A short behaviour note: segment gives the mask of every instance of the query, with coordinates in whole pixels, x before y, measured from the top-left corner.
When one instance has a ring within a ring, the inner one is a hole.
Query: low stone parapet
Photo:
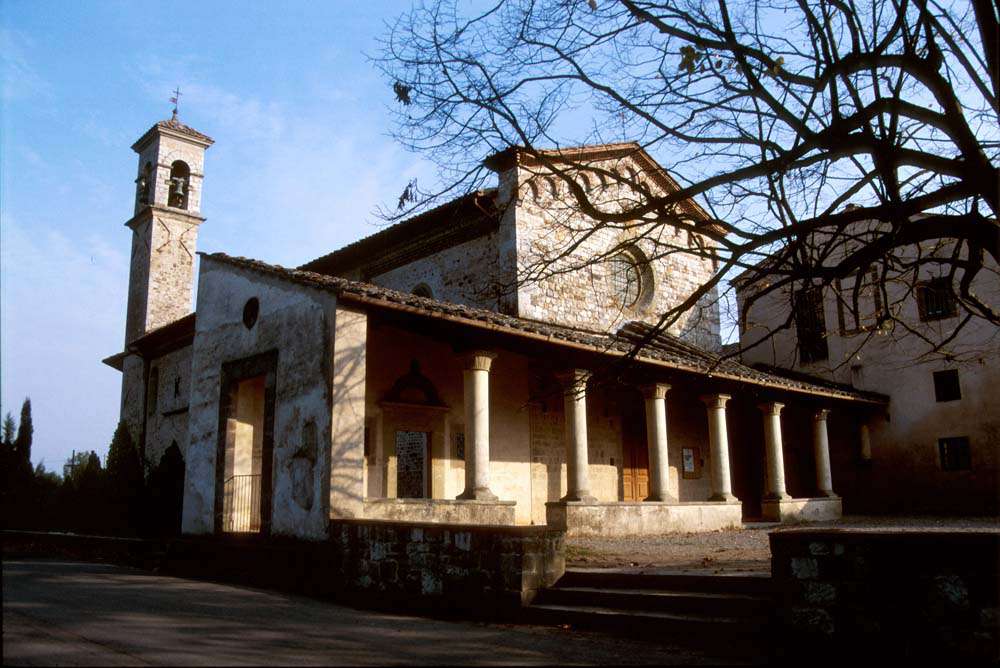
[[[566,532],[566,537],[600,537],[656,535],[669,533],[711,531],[742,526],[742,505],[738,502],[690,502],[680,503],[658,502],[550,502],[546,504],[546,514],[548,527]]]
[[[479,616],[489,616],[530,603],[539,589],[553,585],[565,572],[564,532],[540,526],[494,527],[435,523],[407,523],[366,520],[332,520],[329,537],[341,563],[340,583],[346,592],[374,592],[384,601],[395,600],[405,604],[441,602],[448,610],[459,610]]]
[[[364,500],[363,509],[365,519],[405,522],[417,522],[498,526],[515,526],[515,501],[495,501],[440,499],[400,499],[394,498],[376,499],[370,498]]]
[[[986,530],[904,529],[823,529],[787,528],[771,532],[772,574],[781,600],[779,617],[781,645],[786,658],[807,661],[860,657],[891,660],[892,664],[938,660],[943,665],[956,665],[970,660],[996,662],[1000,657],[1000,529]]]
[[[842,499],[838,497],[815,497],[811,498],[802,498],[778,500],[774,499],[764,499],[761,506],[762,518],[767,521],[778,522],[812,522],[836,520],[842,516]]]

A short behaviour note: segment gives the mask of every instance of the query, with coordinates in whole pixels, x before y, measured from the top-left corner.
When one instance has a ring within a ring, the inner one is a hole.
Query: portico
[[[297,412],[329,411],[331,422],[315,421],[317,448],[292,450],[290,464],[280,460],[296,413],[286,410],[280,383],[275,405],[274,516],[276,526],[291,526],[299,507],[335,518],[493,525],[547,524],[572,536],[653,534],[716,530],[761,517],[782,521],[828,518],[840,513],[840,500],[834,492],[832,449],[848,447],[827,432],[831,420],[852,418],[856,403],[870,409],[877,398],[759,372],[688,346],[673,348],[674,340],[661,335],[632,359],[626,359],[633,344],[628,332],[608,336],[461,307],[332,278],[326,279],[216,254],[203,260],[209,293],[217,280],[233,303],[261,294],[260,331],[284,328],[268,311],[268,297],[303,283],[326,314],[326,336],[305,337],[273,351],[278,381],[288,376],[283,363],[308,364],[329,375],[326,409],[313,405],[315,392],[299,394]],[[328,493],[300,492],[301,482],[329,470]],[[197,333],[207,348],[217,335],[208,330]],[[212,397],[218,391],[205,384],[199,396]],[[261,354],[244,341],[241,354]],[[220,418],[200,414],[199,425]],[[321,499],[325,507],[307,506],[309,499]],[[200,373],[202,363],[196,352],[193,367]],[[300,477],[283,480],[287,470]],[[332,361],[313,366],[312,359]]]

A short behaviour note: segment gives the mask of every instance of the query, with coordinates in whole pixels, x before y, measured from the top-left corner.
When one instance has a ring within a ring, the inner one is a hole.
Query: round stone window
[[[614,301],[625,308],[634,306],[642,293],[642,279],[639,267],[635,260],[626,253],[620,253],[609,259],[607,272],[609,293]]]

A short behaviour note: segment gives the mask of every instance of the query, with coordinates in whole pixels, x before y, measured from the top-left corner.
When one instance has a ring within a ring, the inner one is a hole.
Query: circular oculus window
[[[611,297],[619,304],[624,307],[631,307],[635,305],[641,294],[642,283],[641,274],[638,265],[634,259],[625,253],[619,253],[608,260],[608,287]]]

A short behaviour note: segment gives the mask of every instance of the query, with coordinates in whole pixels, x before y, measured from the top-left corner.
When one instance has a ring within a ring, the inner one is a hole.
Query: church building
[[[636,535],[736,527],[746,520],[796,521],[839,517],[845,502],[835,490],[858,474],[864,426],[886,411],[887,397],[845,384],[753,368],[720,357],[719,309],[710,294],[664,333],[655,329],[661,313],[680,302],[717,270],[710,253],[660,253],[648,232],[604,227],[575,244],[577,256],[600,258],[534,276],[538,257],[588,228],[586,218],[573,212],[563,174],[555,174],[516,148],[489,157],[484,164],[496,174],[496,187],[473,192],[292,269],[221,253],[201,254],[194,311],[191,305],[206,153],[214,141],[175,117],[152,126],[132,147],[138,158],[130,272],[124,348],[104,361],[122,372],[121,414],[152,465],[173,447],[185,460],[183,531],[189,534],[256,533],[324,540],[333,518],[499,525],[549,524],[575,535]],[[549,165],[598,165],[609,178],[580,174],[578,183],[595,197],[626,198],[630,182],[661,193],[679,186],[637,143],[622,143],[551,151]],[[710,249],[708,237],[659,228],[672,244]],[[685,215],[709,224],[698,204],[687,202]]]

